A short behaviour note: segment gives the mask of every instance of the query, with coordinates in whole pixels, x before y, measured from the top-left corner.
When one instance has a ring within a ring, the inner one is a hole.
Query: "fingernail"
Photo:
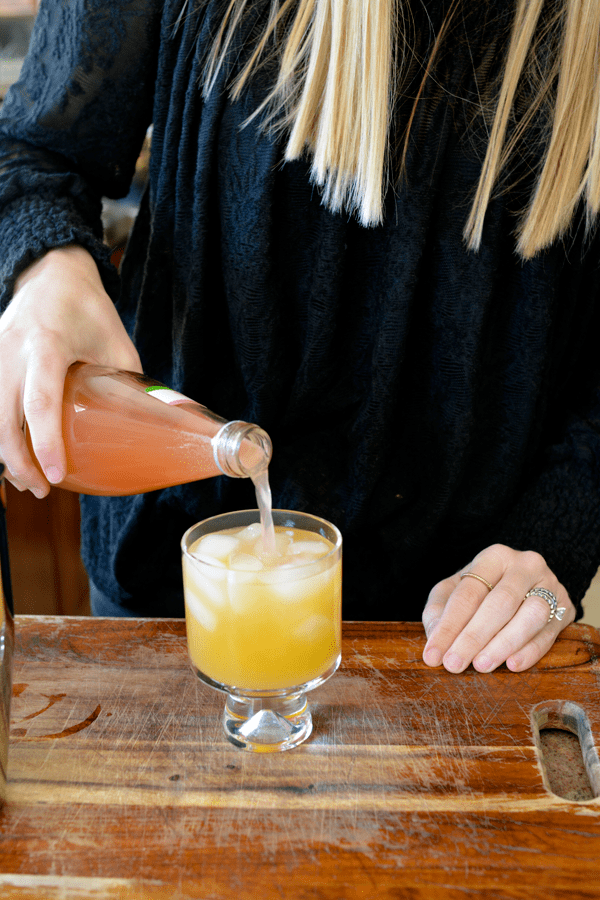
[[[426,647],[424,651],[423,656],[424,662],[428,665],[432,667],[440,667],[442,660],[442,655],[440,651],[435,647]]]
[[[32,488],[32,492],[37,499],[43,499],[46,495],[47,491],[42,488],[37,487],[39,488]]]
[[[494,668],[494,664],[488,656],[482,655],[476,658],[473,663],[474,668],[481,672],[489,672]]]
[[[49,466],[45,471],[46,477],[50,483],[56,484],[62,480],[62,474],[59,469],[55,466]]]
[[[444,665],[447,670],[451,672],[458,673],[462,671],[465,667],[465,664],[463,660],[458,654],[454,653],[448,653],[444,658]]]
[[[517,656],[512,656],[507,659],[506,664],[507,668],[512,671],[519,671],[522,664],[522,658]]]

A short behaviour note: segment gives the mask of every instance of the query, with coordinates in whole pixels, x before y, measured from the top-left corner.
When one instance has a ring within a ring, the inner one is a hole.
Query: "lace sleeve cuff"
[[[106,290],[115,301],[119,290],[119,280],[116,270],[110,261],[110,250],[90,227],[82,223],[68,198],[32,196],[14,202],[5,207],[0,218],[0,226],[3,236],[2,242],[4,253],[0,261],[0,310],[4,310],[11,298],[18,275],[31,263],[52,248],[74,244],[81,245],[90,252],[96,261]]]

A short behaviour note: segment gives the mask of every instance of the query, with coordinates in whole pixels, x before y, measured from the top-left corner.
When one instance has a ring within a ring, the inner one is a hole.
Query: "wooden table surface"
[[[333,900],[421,898],[598,898],[600,894],[600,799],[579,802],[561,799],[547,788],[537,746],[536,722],[579,728],[596,797],[600,792],[600,636],[591,626],[570,626],[537,668],[520,675],[503,669],[484,676],[471,669],[459,676],[426,668],[420,659],[425,637],[419,624],[346,623],[342,665],[336,676],[311,695],[315,730],[307,744],[286,753],[254,755],[237,750],[223,739],[219,725],[224,696],[198,682],[187,663],[184,622],[177,620],[130,620],[17,616],[8,802],[0,814],[0,897],[4,900],[59,900],[110,898],[121,900]]]

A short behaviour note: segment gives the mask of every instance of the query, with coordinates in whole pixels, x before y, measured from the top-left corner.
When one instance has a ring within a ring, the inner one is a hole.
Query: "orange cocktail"
[[[298,696],[325,680],[339,666],[341,641],[341,537],[335,528],[323,520],[302,513],[274,510],[275,546],[265,552],[257,509],[216,517],[193,527],[184,536],[183,573],[189,655],[194,668],[203,680],[236,696],[257,696],[264,697],[294,693]]]

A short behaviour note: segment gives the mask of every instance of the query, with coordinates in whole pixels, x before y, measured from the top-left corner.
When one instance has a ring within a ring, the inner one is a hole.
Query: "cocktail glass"
[[[334,674],[341,660],[341,572],[342,538],[338,529],[325,520],[303,512],[272,510],[278,540],[289,540],[291,532],[300,529],[315,536],[312,543],[325,537],[324,554],[310,560],[305,553],[289,557],[283,565],[271,567],[248,557],[229,564],[202,551],[201,539],[228,529],[259,529],[259,510],[244,510],[219,515],[192,526],[182,537],[182,557],[188,650],[193,669],[203,682],[227,694],[222,722],[226,736],[236,747],[261,753],[291,749],[307,739],[312,730],[312,717],[305,695]],[[303,548],[310,543],[304,534]]]

